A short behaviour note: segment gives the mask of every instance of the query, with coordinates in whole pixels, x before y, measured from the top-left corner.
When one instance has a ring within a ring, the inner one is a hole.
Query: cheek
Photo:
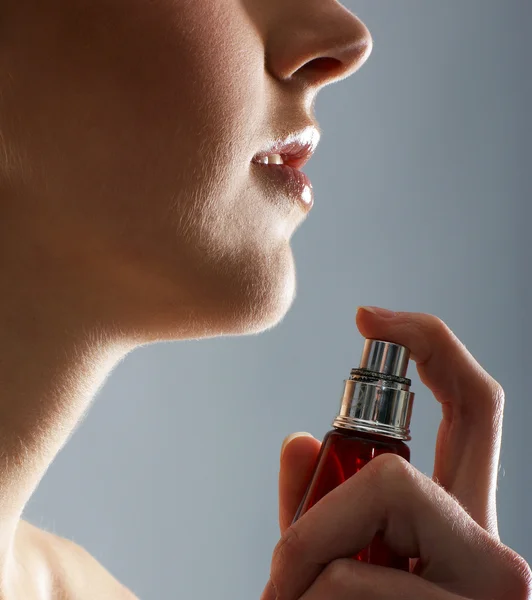
[[[259,104],[263,99],[262,43],[237,3],[227,0],[210,3],[207,12],[203,2],[177,3],[171,0],[157,2],[105,0],[56,2],[36,3],[35,27],[25,21],[21,25],[34,44],[16,47],[12,67],[15,76],[4,114],[16,115],[14,121],[25,124],[12,133],[27,161],[25,166],[35,196],[47,195],[47,206],[61,214],[63,227],[78,228],[88,234],[93,224],[98,236],[116,236],[118,228],[131,237],[161,226],[170,211],[182,211],[181,220],[191,222],[199,209],[203,219],[208,211],[229,211],[244,177],[256,129],[255,114],[265,114]],[[215,204],[217,196],[226,208]]]

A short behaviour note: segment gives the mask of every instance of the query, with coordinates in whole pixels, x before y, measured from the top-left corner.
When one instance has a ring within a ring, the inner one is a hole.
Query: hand
[[[525,560],[500,542],[497,527],[495,492],[501,437],[504,394],[500,385],[484,371],[464,346],[441,320],[431,315],[401,312],[384,317],[359,309],[356,323],[363,336],[395,342],[408,347],[423,383],[428,386],[442,406],[442,419],[437,438],[433,479],[428,478],[397,455],[381,455],[323,498],[295,523],[291,522],[308,484],[321,443],[310,436],[288,440],[281,457],[279,519],[282,536],[273,553],[270,578],[261,600],[390,600],[400,598],[415,600],[529,600],[532,596],[532,574]],[[379,530],[383,532],[385,542],[395,553],[419,559],[412,573],[363,563],[349,558],[368,545]]]

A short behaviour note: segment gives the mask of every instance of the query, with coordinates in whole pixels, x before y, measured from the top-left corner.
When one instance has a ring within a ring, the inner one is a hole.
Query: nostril
[[[334,72],[334,71],[342,68],[342,62],[337,59],[329,57],[322,57],[314,59],[305,65],[305,67],[318,72]]]

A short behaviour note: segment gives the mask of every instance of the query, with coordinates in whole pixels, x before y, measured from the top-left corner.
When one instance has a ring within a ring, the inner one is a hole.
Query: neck
[[[92,299],[86,294],[74,294],[71,286],[67,288],[59,259],[52,269],[39,262],[39,253],[34,248],[8,257],[0,246],[0,280],[3,284],[0,299],[0,576],[5,575],[17,525],[25,505],[52,461],[67,440],[106,378],[135,345],[117,335],[113,336],[94,319],[90,319],[90,307],[98,304],[98,299]]]

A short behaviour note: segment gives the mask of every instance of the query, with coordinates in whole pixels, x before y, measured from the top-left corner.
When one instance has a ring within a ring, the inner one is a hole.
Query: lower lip
[[[310,180],[303,172],[299,170],[284,164],[280,165],[273,164],[253,163],[265,173],[272,181],[276,185],[282,188],[286,194],[300,204],[300,205],[307,213],[312,208],[314,200],[313,188]]]

